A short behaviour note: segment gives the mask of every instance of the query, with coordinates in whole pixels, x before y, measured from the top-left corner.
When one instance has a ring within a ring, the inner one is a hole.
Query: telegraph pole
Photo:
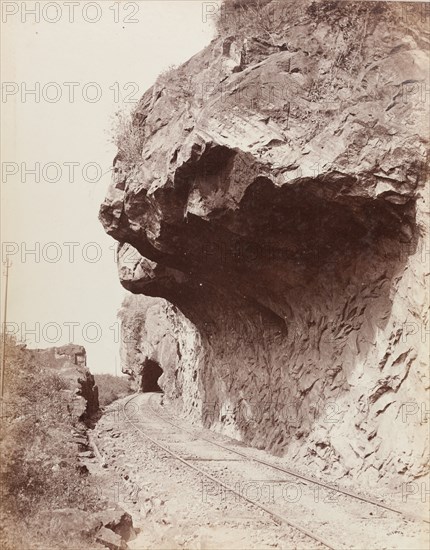
[[[8,288],[8,283],[9,269],[11,265],[8,258],[5,263],[5,292],[4,301],[3,324],[3,334],[2,332],[3,340],[3,349],[1,371],[1,398],[4,394],[4,375],[5,371],[6,351],[6,332],[7,310]]]

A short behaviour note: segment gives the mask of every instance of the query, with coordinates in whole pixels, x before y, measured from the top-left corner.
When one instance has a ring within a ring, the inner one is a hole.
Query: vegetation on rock
[[[55,548],[71,548],[70,534],[67,530],[67,522],[60,524],[52,521],[54,510],[69,508],[87,512],[99,510],[102,504],[95,488],[80,467],[77,458],[77,446],[71,437],[74,431],[83,431],[86,427],[74,417],[70,405],[70,383],[44,364],[43,355],[28,349],[9,338],[6,345],[5,394],[3,400],[3,421],[0,428],[2,465],[1,482],[3,493],[3,503],[1,517],[3,527],[0,533],[1,546],[3,550],[19,548],[48,548],[55,539]],[[87,540],[74,538],[73,542],[77,547],[86,548]]]

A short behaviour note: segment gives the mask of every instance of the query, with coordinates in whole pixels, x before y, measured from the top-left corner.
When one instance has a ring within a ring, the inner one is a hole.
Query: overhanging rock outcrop
[[[341,476],[349,474],[370,483],[382,477],[395,484],[425,475],[428,442],[425,412],[427,377],[428,187],[426,164],[429,130],[428,123],[429,41],[421,6],[373,2],[306,2],[269,2],[260,10],[266,24],[252,24],[252,12],[242,25],[223,25],[221,35],[184,65],[161,77],[143,96],[134,113],[132,130],[121,136],[112,185],[99,213],[106,232],[119,241],[118,262],[121,283],[133,293],[162,297],[178,308],[194,335],[191,343],[186,331],[176,331],[181,347],[188,350],[186,367],[182,362],[183,352],[171,364],[172,376],[165,375],[164,389],[169,393],[176,368],[184,368],[189,383],[176,389],[185,412],[199,416],[204,424],[287,457],[292,461]]]

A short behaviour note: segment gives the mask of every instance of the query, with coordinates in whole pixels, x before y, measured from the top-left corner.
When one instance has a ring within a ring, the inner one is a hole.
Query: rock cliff
[[[196,383],[199,366],[199,356],[204,356],[198,330],[175,306],[162,299],[130,294],[124,300],[119,316],[121,320],[121,343],[120,350],[122,371],[128,374],[135,382],[135,389],[143,391],[159,391],[161,387],[169,399],[183,399],[195,401],[187,412],[193,414],[196,419],[201,419],[202,407],[202,400]]]
[[[99,410],[98,389],[94,377],[89,370],[86,364],[86,351],[83,346],[72,344],[62,346],[43,349],[33,349],[29,351],[34,357],[43,367],[53,371],[66,383],[67,387],[61,391],[66,402],[69,410],[75,420],[87,421]]]
[[[6,337],[5,350],[4,394],[2,398],[2,422],[0,426],[0,448],[2,459],[1,479],[2,495],[0,545],[1,549],[90,548],[127,548],[126,542],[135,536],[131,516],[119,507],[114,497],[107,498],[100,488],[97,477],[93,475],[95,464],[95,453],[99,452],[88,429],[96,419],[93,415],[98,412],[98,390],[93,377],[87,367],[85,348],[75,344],[45,349],[30,349],[24,344],[19,344],[11,337]]]
[[[185,64],[163,76],[141,97],[129,129],[120,136],[112,184],[99,213],[106,232],[119,241],[118,265],[121,284],[132,293],[164,298],[171,304],[152,302],[167,329],[154,339],[138,337],[142,361],[125,367],[140,369],[146,360],[158,361],[164,373],[159,383],[169,396],[178,398],[183,410],[209,427],[286,457],[289,463],[370,484],[382,478],[393,485],[425,475],[428,449],[426,405],[428,333],[428,178],[426,167],[429,127],[427,12],[423,4],[368,2],[321,2],[292,0],[288,2],[228,3],[229,15],[221,18],[217,39]]]

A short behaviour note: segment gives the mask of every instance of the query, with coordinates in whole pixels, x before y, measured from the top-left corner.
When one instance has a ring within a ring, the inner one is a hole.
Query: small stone
[[[78,456],[81,458],[94,458],[95,456],[93,452],[94,451],[86,451],[78,453]]]
[[[126,543],[121,539],[121,537],[106,527],[102,527],[98,532],[96,536],[96,541],[102,544],[111,550],[126,550],[128,547]]]

